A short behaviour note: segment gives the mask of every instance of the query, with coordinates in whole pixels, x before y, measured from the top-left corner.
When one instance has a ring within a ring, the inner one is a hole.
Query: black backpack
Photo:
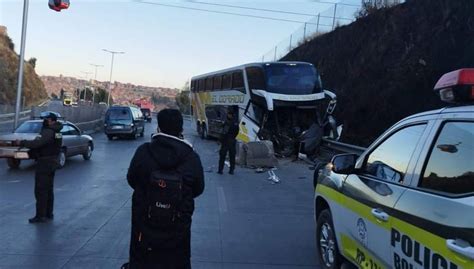
[[[168,170],[158,169],[151,172],[145,193],[145,210],[138,240],[146,245],[147,250],[173,248],[180,244],[189,232],[191,224],[191,216],[181,211],[183,202],[187,199],[193,199],[187,196],[187,186],[185,186],[182,175],[175,169]],[[147,147],[152,158],[156,160],[151,149],[149,144]]]

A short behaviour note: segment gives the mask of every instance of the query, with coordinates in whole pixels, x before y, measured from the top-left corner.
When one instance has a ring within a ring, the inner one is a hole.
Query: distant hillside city
[[[130,83],[112,82],[112,91],[113,103],[118,104],[132,104],[137,100],[146,100],[150,102],[154,105],[154,109],[157,111],[163,108],[172,107],[176,107],[175,98],[179,91],[178,89],[165,88],[161,87],[152,87],[139,85],[135,85]],[[67,93],[74,95],[78,89],[90,88],[103,89],[108,90],[109,86],[109,82],[79,79],[72,77],[61,76],[42,76],[40,77],[44,84],[49,96],[54,95],[60,96],[61,89],[62,90]]]

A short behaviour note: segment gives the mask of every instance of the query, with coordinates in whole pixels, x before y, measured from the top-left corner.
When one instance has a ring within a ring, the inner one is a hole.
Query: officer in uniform
[[[29,148],[36,157],[37,161],[35,173],[35,189],[34,189],[36,201],[36,215],[32,218],[28,219],[30,223],[41,223],[54,218],[53,209],[54,199],[53,188],[55,172],[58,166],[58,156],[60,152],[62,143],[62,136],[60,132],[62,128],[62,124],[57,121],[57,117],[53,112],[43,117],[43,124],[40,135],[37,139],[30,141],[25,140],[17,141],[18,146]]]
[[[235,165],[236,147],[236,138],[239,132],[239,127],[237,122],[234,117],[234,113],[232,109],[227,112],[227,119],[223,127],[223,133],[220,140],[221,144],[218,173],[221,174],[223,173],[224,163],[228,151],[229,153],[229,157],[230,167],[229,174],[234,174]]]

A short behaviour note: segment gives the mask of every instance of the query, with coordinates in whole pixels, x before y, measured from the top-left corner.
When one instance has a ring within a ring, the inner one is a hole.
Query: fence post
[[[335,3],[334,9],[333,24],[332,28],[334,31],[335,27],[336,15],[337,7],[337,3]]]
[[[307,24],[305,21],[304,26],[304,27],[303,41],[305,41],[303,43],[307,42],[306,41],[306,30]]]
[[[276,47],[275,45],[274,56],[274,61],[276,61],[277,45]]]
[[[292,35],[290,35],[290,40],[289,47],[289,51],[291,51],[292,47]]]
[[[316,30],[316,34],[320,33],[319,32],[319,28],[320,18],[320,13],[318,13],[317,26]]]

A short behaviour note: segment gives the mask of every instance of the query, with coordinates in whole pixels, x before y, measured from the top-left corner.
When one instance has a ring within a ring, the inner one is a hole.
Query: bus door
[[[258,141],[259,137],[258,135],[260,131],[261,127],[262,119],[263,116],[262,109],[249,101],[239,123],[239,133],[237,139],[246,143],[253,141]]]

